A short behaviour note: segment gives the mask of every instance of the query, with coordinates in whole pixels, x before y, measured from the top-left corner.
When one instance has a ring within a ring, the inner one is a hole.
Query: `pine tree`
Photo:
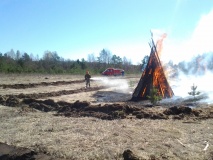
[[[195,91],[197,90],[197,86],[194,85],[194,83],[192,87],[191,85],[191,90],[193,91],[189,92],[188,93],[188,94],[193,96],[194,97],[194,101],[193,99],[194,103],[196,100],[195,96],[199,95],[201,93],[199,91]]]
[[[150,94],[151,95],[147,96],[150,101],[153,105],[157,105],[155,104],[162,99],[162,97],[158,95],[158,90],[154,87],[150,90]]]

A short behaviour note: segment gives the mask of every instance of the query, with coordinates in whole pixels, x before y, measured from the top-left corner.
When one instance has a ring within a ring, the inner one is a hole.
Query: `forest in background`
[[[75,60],[65,59],[62,57],[60,57],[56,51],[45,51],[41,59],[38,55],[29,54],[25,52],[21,53],[18,49],[16,52],[12,49],[8,52],[4,53],[4,54],[0,52],[0,73],[38,73],[61,74],[85,74],[85,70],[89,70],[91,74],[100,74],[107,68],[111,67],[124,69],[126,74],[138,74],[142,72],[145,68],[147,64],[149,58],[148,54],[141,58],[141,63],[136,65],[132,65],[131,59],[127,59],[126,57],[121,58],[121,57],[111,53],[109,50],[105,49],[101,50],[98,57],[95,57],[94,54],[88,54],[87,60],[83,59],[79,60],[79,59]],[[170,70],[170,76],[174,77],[179,75],[180,71],[185,74],[193,74],[202,75],[206,73],[206,71],[213,71],[213,52],[205,53],[204,54],[195,56],[189,62],[183,61],[175,64],[171,61],[163,65],[164,69]]]
[[[141,64],[135,65],[132,64],[131,60],[129,60],[125,57],[121,58],[121,57],[116,55],[112,55],[111,52],[105,49],[101,50],[98,57],[95,57],[94,54],[88,54],[87,60],[83,59],[85,58],[74,60],[61,58],[56,51],[45,51],[42,58],[37,55],[29,54],[25,52],[21,53],[18,49],[16,52],[12,49],[10,51],[4,54],[0,52],[0,72],[3,73],[38,73],[61,74],[85,74],[85,71],[88,70],[93,74],[99,74],[109,67],[117,68],[121,68],[125,70],[125,73],[141,73]]]

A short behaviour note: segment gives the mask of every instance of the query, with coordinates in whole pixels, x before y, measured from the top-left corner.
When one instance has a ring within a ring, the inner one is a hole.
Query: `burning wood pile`
[[[159,50],[160,52],[161,46],[160,49],[157,49],[157,45],[159,45],[158,48],[162,43],[163,38],[159,41],[158,41],[156,46],[154,42],[152,37],[151,42],[152,43],[149,43],[151,50],[151,51],[147,65],[145,69],[142,74],[141,78],[132,96],[132,98],[131,100],[135,101],[142,100],[146,100],[150,94],[151,89],[156,88],[158,91],[158,95],[162,97],[163,98],[171,98],[174,94],[171,87],[170,86],[165,75],[164,71],[159,58],[158,52]]]

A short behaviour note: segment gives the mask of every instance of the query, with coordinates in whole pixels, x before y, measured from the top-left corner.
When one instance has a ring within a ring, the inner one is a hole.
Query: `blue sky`
[[[167,60],[171,59],[175,61],[188,58],[193,55],[202,52],[213,51],[213,41],[209,39],[213,37],[213,0],[207,0],[203,1],[199,0],[160,0],[158,1],[142,0],[53,0],[0,0],[0,52],[4,53],[13,49],[14,51],[19,50],[22,52],[33,53],[41,58],[45,50],[55,51],[62,57],[74,60],[83,58],[87,59],[87,55],[93,53],[96,57],[103,48],[110,50],[112,54],[114,54],[131,59],[135,65],[142,60],[144,56],[149,54],[150,50],[148,43],[150,39],[150,30],[159,36],[159,33],[167,33],[167,37],[164,44],[165,52],[163,59]]]

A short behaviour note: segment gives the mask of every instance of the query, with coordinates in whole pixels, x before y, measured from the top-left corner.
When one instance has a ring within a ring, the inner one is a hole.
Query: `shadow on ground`
[[[130,100],[132,95],[130,93],[126,93],[111,91],[97,91],[94,95],[93,93],[93,97],[95,97],[98,103],[99,102],[124,102]]]

